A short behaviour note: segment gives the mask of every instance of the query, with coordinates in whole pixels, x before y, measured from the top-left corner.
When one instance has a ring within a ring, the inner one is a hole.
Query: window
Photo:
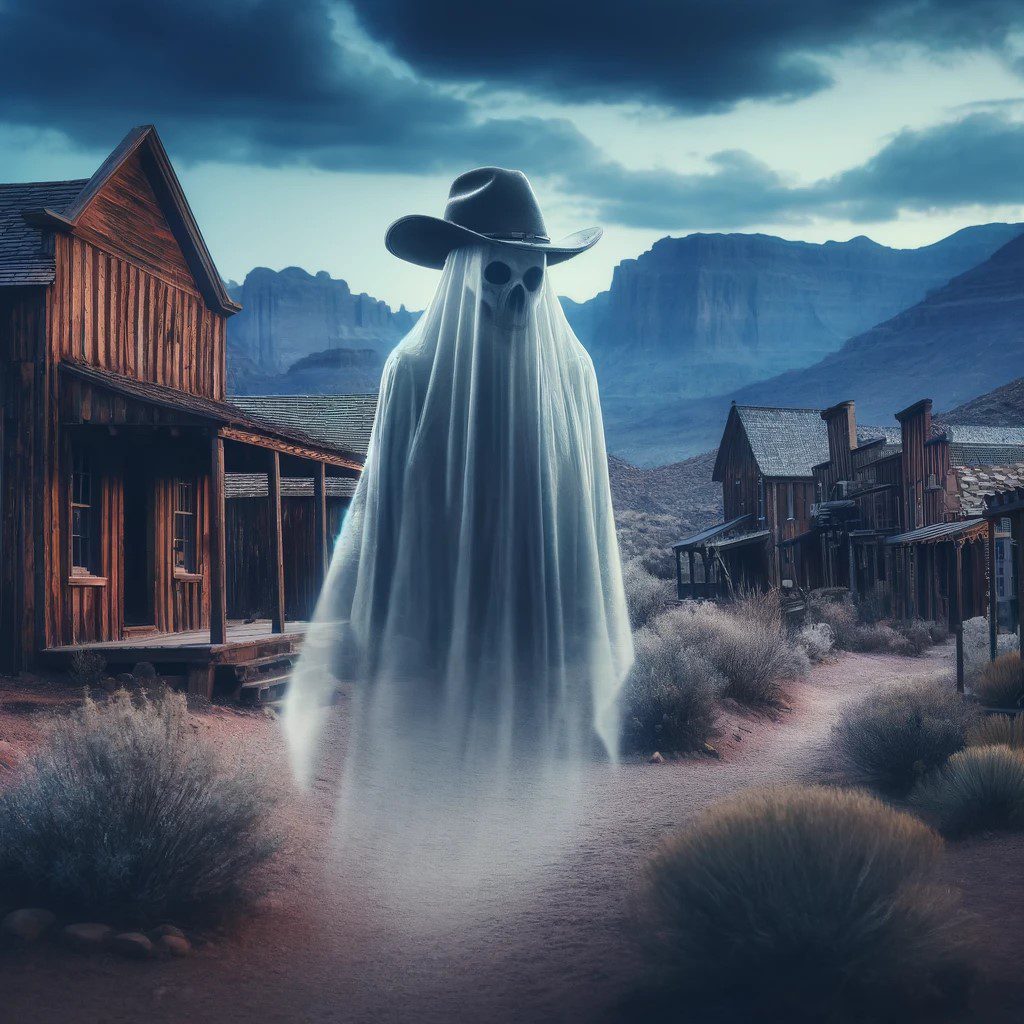
[[[71,483],[71,574],[79,576],[90,576],[95,568],[94,559],[96,527],[96,508],[94,504],[95,480],[88,452],[80,450],[73,453]]]
[[[791,481],[788,485],[787,498],[787,519],[791,521],[794,519],[794,485]]]
[[[173,566],[175,573],[192,574],[196,572],[196,525],[195,486],[192,480],[177,479],[174,483],[173,540]]]

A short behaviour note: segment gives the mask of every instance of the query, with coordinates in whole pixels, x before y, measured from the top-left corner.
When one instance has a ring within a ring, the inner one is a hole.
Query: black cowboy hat
[[[406,261],[429,268],[442,269],[449,253],[457,248],[482,242],[492,242],[518,249],[545,253],[549,266],[571,259],[595,245],[603,233],[601,228],[588,228],[554,242],[550,240],[537,199],[526,176],[520,171],[494,167],[483,167],[460,174],[452,184],[443,218],[420,215],[405,216],[394,222],[386,231],[385,244],[389,252]]]

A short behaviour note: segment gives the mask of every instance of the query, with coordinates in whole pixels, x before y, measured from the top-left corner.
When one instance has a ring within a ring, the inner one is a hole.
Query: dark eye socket
[[[485,278],[490,284],[501,285],[507,283],[511,277],[511,270],[509,266],[503,262],[499,261],[495,261],[488,264],[484,271]]]
[[[543,269],[537,265],[527,270],[523,276],[523,281],[527,289],[531,292],[536,291],[543,279]]]

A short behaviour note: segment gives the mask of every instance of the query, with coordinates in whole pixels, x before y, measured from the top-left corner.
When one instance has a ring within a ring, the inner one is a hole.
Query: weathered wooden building
[[[999,608],[1005,614],[990,617],[990,656],[995,659],[997,651],[996,631],[1017,632],[1019,653],[1024,658],[1024,560],[1024,471],[1016,481],[1005,481],[999,489],[985,496],[985,518],[987,523],[990,558],[997,565],[997,571],[989,577],[990,604]],[[999,558],[998,549],[1000,534],[1004,548],[1004,556]]]
[[[97,647],[112,666],[150,659],[209,694],[219,665],[260,661],[291,651],[286,626],[282,476],[311,480],[311,537],[320,571],[328,558],[328,477],[356,478],[362,466],[360,455],[340,445],[319,442],[298,428],[268,422],[225,401],[225,323],[236,310],[221,281],[159,137],[151,125],[133,129],[89,180],[0,185],[0,423],[3,457],[0,466],[0,658],[8,671],[47,661],[61,665],[81,645]],[[237,545],[236,559],[260,564],[272,591],[267,623],[230,623],[227,604],[226,473],[266,473],[269,529]]]
[[[810,532],[812,506],[815,501],[813,466],[828,456],[828,432],[818,409],[740,406],[734,404],[729,412],[712,477],[723,486],[724,522],[674,544],[677,563],[677,586],[680,597],[726,599],[738,589],[780,586],[787,580],[799,585],[816,576],[816,550],[796,542]]]

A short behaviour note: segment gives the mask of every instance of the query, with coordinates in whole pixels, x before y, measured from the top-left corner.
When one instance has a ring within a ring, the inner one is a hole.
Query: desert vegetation
[[[867,595],[858,601],[844,588],[828,588],[810,592],[808,596],[808,613],[812,622],[827,625],[832,632],[835,646],[846,651],[873,653],[889,653],[904,656],[919,656],[929,647],[946,639],[949,633],[938,624],[916,619],[896,619],[887,617],[883,603],[873,595]]]
[[[985,714],[967,732],[967,746],[1003,745],[1019,750],[1024,750],[1024,716],[1013,716],[1001,714]]]
[[[1024,668],[1018,650],[1001,654],[993,661],[987,661],[975,672],[971,675],[971,690],[974,696],[984,704],[990,707],[1003,708],[1018,708],[1024,705]]]
[[[966,745],[968,732],[974,723],[975,713],[970,704],[958,693],[950,680],[926,678],[883,686],[844,708],[832,731],[832,746],[840,771],[847,780],[895,793],[905,793],[927,772],[940,766],[953,754]]]
[[[912,797],[913,805],[944,832],[954,836],[988,829],[1003,828],[1024,829],[1024,754],[1006,745],[971,746],[956,753],[941,767],[920,782]]]
[[[268,823],[270,803],[265,786],[252,770],[225,761],[196,735],[189,721],[183,694],[132,697],[122,691],[98,703],[87,697],[81,710],[55,720],[47,741],[11,786],[0,794],[0,867],[3,886],[19,899],[100,920],[145,926],[171,917],[182,920],[231,907],[247,894],[254,870],[271,855],[275,846]]]
[[[943,843],[928,826],[864,793],[816,788],[749,791],[717,804],[659,848],[648,866],[640,913],[644,941],[665,1007],[687,1006],[696,1019],[880,1022],[913,1019],[923,1010],[948,1011],[964,1001],[975,970],[975,955],[956,897],[936,877]]]

